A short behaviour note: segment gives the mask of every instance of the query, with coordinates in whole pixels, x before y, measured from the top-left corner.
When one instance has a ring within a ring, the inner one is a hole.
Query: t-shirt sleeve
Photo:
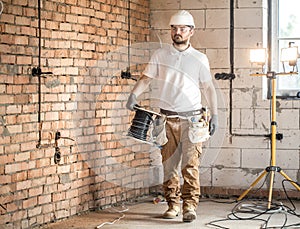
[[[151,57],[149,62],[148,63],[146,67],[142,73],[144,74],[142,75],[145,75],[150,78],[156,78],[158,75],[158,66],[157,55],[155,52]]]
[[[201,62],[199,70],[199,81],[202,82],[207,82],[211,80],[212,80],[212,78],[210,68],[209,61],[206,55],[205,55],[201,58]]]

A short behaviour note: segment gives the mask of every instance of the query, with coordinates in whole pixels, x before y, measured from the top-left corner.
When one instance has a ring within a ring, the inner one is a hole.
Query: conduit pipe
[[[233,133],[232,127],[233,119],[233,114],[232,116],[233,108],[233,79],[235,79],[234,68],[234,0],[230,0],[230,39],[229,52],[230,58],[229,56],[230,62],[230,73],[217,73],[215,76],[216,79],[222,79],[229,80],[229,132],[231,136],[244,136],[263,137],[270,137],[270,134],[266,135],[250,134],[243,134]],[[269,43],[271,39],[270,30],[267,31],[269,31],[268,36],[268,45],[270,48],[270,43]],[[270,2],[273,0],[267,0],[269,1],[268,6],[269,16],[271,11]],[[271,15],[268,20],[268,25],[270,29],[271,26]]]
[[[42,146],[41,142],[42,140],[42,130],[41,109],[42,91],[41,82],[41,78],[47,78],[41,75],[46,74],[54,74],[51,72],[42,72],[41,67],[41,49],[42,51],[41,42],[41,0],[38,0],[38,67],[36,68],[32,68],[32,76],[34,76],[38,77],[38,129],[39,127],[38,134],[38,142],[36,146],[36,148],[41,148]]]

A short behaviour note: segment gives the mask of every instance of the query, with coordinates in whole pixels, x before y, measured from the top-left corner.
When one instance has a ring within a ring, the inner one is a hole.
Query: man
[[[202,109],[201,98],[201,92],[205,95],[211,111],[210,128],[210,136],[214,133],[218,125],[217,106],[217,98],[210,71],[208,60],[206,55],[193,48],[190,43],[190,39],[193,35],[195,26],[193,17],[189,12],[182,10],[172,16],[170,20],[171,32],[171,36],[173,44],[158,50],[153,54],[149,63],[143,73],[143,75],[134,87],[128,99],[126,106],[129,110],[134,110],[134,107],[137,103],[137,97],[146,90],[153,79],[158,80],[159,90],[158,90],[160,102],[160,112],[167,116],[166,125],[166,131],[168,142],[163,146],[161,151],[164,170],[164,180],[163,184],[164,194],[168,204],[168,210],[163,214],[163,218],[170,219],[176,218],[180,212],[180,198],[183,202],[182,204],[183,222],[191,222],[196,219],[196,209],[198,205],[200,193],[199,172],[199,158],[202,151],[201,143],[192,143],[188,135],[189,125],[188,118],[198,113]],[[181,171],[184,182],[181,190],[179,174],[177,170],[181,162]]]

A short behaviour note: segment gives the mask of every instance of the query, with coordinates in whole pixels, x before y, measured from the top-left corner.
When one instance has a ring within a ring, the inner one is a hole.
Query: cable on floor
[[[271,208],[268,209],[266,203],[261,203],[261,199],[259,203],[255,203],[253,199],[251,203],[245,203],[245,199],[236,205],[234,207],[231,212],[227,216],[225,219],[221,219],[212,221],[206,224],[207,226],[211,226],[215,228],[230,229],[224,226],[217,224],[223,222],[227,222],[231,220],[253,220],[262,221],[261,229],[282,228],[300,228],[300,222],[292,224],[287,224],[288,220],[288,216],[291,215],[300,218],[300,215],[296,213],[296,209],[295,205],[291,199],[288,195],[285,186],[286,181],[287,182],[299,184],[297,182],[289,180],[282,180],[282,186],[287,199],[292,206],[292,207],[287,206],[282,203],[277,204],[273,202]],[[270,226],[270,222],[273,216],[278,216],[278,214],[282,214],[284,216],[283,220],[282,225]],[[261,216],[266,214],[270,215],[265,219],[260,218]],[[243,214],[248,214],[248,216],[243,216]]]
[[[114,211],[110,211],[108,212],[118,213],[122,214],[116,219],[110,222],[108,222],[108,221],[101,224],[96,227],[96,229],[98,229],[104,226],[105,225],[112,225],[124,218],[125,216],[124,212],[128,211],[130,209],[126,207],[126,209],[123,204],[122,207],[123,208],[125,209],[119,210],[118,210],[114,208],[111,209]]]

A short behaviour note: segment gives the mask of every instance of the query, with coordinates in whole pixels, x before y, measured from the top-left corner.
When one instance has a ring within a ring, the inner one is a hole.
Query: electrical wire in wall
[[[2,0],[1,2],[0,0],[0,16],[2,14],[4,7]]]

